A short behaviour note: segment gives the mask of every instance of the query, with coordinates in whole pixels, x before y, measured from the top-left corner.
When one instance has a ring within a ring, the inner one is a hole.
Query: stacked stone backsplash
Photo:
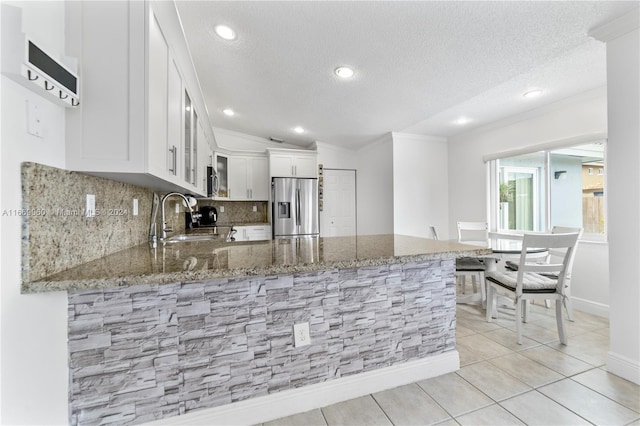
[[[23,217],[22,244],[22,282],[28,283],[133,246],[147,242],[153,195],[153,191],[133,185],[34,163],[22,163],[22,210],[18,211]],[[168,217],[178,230],[184,230],[184,213],[175,214],[175,203],[180,200],[173,197],[166,207],[171,213]],[[85,217],[86,194],[95,194],[96,217]],[[132,210],[134,198],[138,199],[138,216],[134,216]]]
[[[220,225],[231,225],[229,224],[239,225],[249,223],[268,223],[268,202],[264,201],[221,201],[199,200],[197,206],[211,206],[215,207],[218,213],[217,223]],[[224,207],[224,212],[221,211],[221,207]],[[256,211],[252,211],[255,205]]]

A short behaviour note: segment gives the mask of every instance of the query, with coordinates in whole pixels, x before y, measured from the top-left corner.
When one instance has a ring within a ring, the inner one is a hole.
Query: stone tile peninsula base
[[[70,424],[137,424],[165,419],[160,424],[230,423],[236,414],[235,409],[254,412],[254,417],[237,417],[237,423],[257,423],[313,408],[356,396],[457,370],[459,365],[455,342],[455,302],[454,259],[278,275],[226,278],[205,281],[69,291]],[[311,345],[297,348],[293,346],[292,325],[300,322],[310,322]]]

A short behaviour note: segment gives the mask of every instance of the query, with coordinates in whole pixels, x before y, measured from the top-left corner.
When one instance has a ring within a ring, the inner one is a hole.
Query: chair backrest
[[[580,232],[574,232],[572,233],[538,234],[524,234],[517,277],[516,294],[522,294],[522,287],[523,277],[525,273],[529,272],[549,274],[553,274],[558,276],[556,292],[564,294],[565,283],[569,262],[572,258]],[[564,254],[560,263],[548,262],[550,263],[527,262],[527,250],[530,248],[543,249],[562,249]]]
[[[477,245],[486,246],[488,239],[488,224],[485,222],[457,222],[458,238],[458,242]]]
[[[552,234],[569,233],[578,233],[578,240],[582,235],[583,231],[583,227],[574,227],[554,226],[551,231]],[[578,242],[576,242],[576,245],[572,251],[571,256],[568,262],[566,270],[566,279],[569,280],[573,266],[573,262],[577,251],[577,246]],[[564,251],[560,251],[558,252],[553,252],[550,254],[561,257],[564,253]]]

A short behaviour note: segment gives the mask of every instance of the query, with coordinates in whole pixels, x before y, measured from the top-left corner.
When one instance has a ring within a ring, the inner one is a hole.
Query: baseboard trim
[[[147,423],[145,425],[253,425],[307,411],[350,399],[438,376],[458,370],[460,366],[458,352],[455,350],[426,358],[324,382],[295,389],[291,389],[234,403]]]
[[[604,304],[595,302],[585,299],[578,298],[571,296],[573,307],[576,310],[601,317],[605,318],[609,318],[609,305]]]
[[[607,356],[607,371],[634,383],[640,385],[640,363],[628,358],[615,353],[609,352]]]

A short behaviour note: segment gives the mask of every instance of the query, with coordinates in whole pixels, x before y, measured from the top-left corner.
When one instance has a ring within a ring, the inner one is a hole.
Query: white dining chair
[[[486,294],[485,275],[486,265],[483,259],[472,257],[465,257],[456,259],[456,280],[459,284],[461,293],[457,295],[456,303],[469,303],[479,301],[486,308]],[[483,222],[457,222],[458,242],[462,243],[482,246],[487,248],[488,242],[488,224]],[[466,280],[467,276],[471,279],[472,289],[471,293],[467,295]]]
[[[541,234],[525,234],[523,238],[522,249],[517,271],[491,271],[486,273],[487,297],[487,322],[492,322],[493,307],[499,291],[505,292],[514,298],[517,340],[518,344],[522,344],[522,337],[523,321],[526,322],[525,305],[527,300],[556,300],[556,319],[560,342],[566,346],[567,340],[563,318],[562,308],[565,301],[565,291],[568,266],[576,247],[579,231],[571,233]],[[559,252],[560,250],[564,251],[559,264],[553,259],[548,263],[539,263],[527,258],[527,251],[528,247],[543,248]]]
[[[577,250],[578,242],[575,247],[568,262],[567,269],[565,276],[565,296],[563,300],[563,304],[566,310],[568,320],[574,322],[571,294],[571,286],[570,286],[574,260]],[[553,234],[566,233],[573,233],[577,232],[579,234],[578,239],[582,236],[583,231],[582,227],[553,226],[551,233]],[[551,260],[551,256],[558,257],[562,257],[564,254],[564,250],[551,250],[546,257],[545,262],[549,262]],[[518,264],[512,261],[506,261],[506,268],[513,271],[518,271]],[[548,309],[550,306],[548,298],[545,302],[545,305]],[[551,278],[557,278],[550,274]]]

